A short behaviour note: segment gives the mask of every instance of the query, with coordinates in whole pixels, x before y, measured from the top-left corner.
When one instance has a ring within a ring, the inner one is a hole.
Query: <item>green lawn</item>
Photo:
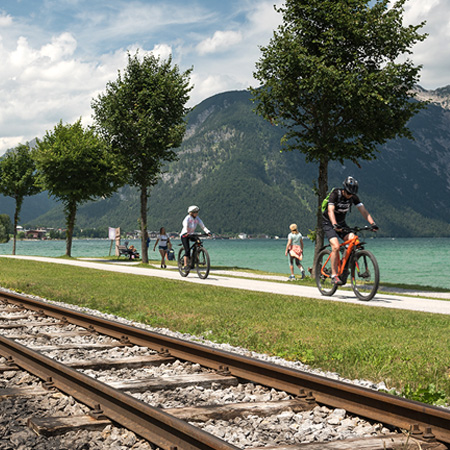
[[[11,289],[102,311],[150,325],[207,337],[214,341],[244,347],[254,351],[276,355],[292,360],[299,360],[313,367],[335,372],[346,378],[362,378],[377,382],[384,381],[389,388],[395,388],[412,398],[430,402],[450,396],[450,317],[442,315],[346,304],[335,302],[230,289],[142,276],[114,273],[54,264],[0,258],[0,285]]]

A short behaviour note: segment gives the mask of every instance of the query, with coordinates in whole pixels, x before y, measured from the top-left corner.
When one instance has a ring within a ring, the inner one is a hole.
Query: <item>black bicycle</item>
[[[188,261],[188,265],[184,267],[185,250],[183,246],[179,251],[178,256],[178,269],[182,277],[185,277],[195,268],[199,277],[202,279],[207,279],[210,269],[210,258],[207,250],[203,247],[203,243],[200,237],[209,236],[205,234],[192,234],[190,237],[193,242],[190,248],[191,257]]]

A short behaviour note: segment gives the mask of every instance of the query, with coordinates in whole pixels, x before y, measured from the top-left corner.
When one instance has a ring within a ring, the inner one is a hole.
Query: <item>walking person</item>
[[[153,251],[155,251],[156,247],[159,242],[159,251],[161,255],[161,268],[167,268],[165,260],[168,251],[172,246],[169,236],[167,235],[164,227],[161,227],[160,230],[159,234],[155,243]]]
[[[291,274],[288,279],[290,281],[295,280],[294,269],[294,261],[297,266],[301,272],[301,278],[304,279],[305,277],[305,272],[301,262],[303,258],[303,239],[302,235],[298,230],[298,226],[294,223],[290,225],[291,232],[289,233],[285,253],[287,257],[289,252],[289,263]]]

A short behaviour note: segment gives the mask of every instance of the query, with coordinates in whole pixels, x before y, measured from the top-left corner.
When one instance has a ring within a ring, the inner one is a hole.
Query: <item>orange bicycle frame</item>
[[[342,261],[340,258],[340,250],[337,255],[338,261],[338,269],[337,276],[343,275],[342,274],[351,254],[356,246],[359,244],[359,238],[356,234],[354,237],[340,244],[340,248],[347,246],[347,250]],[[331,252],[329,256],[322,266],[321,271],[322,275],[326,277],[330,277],[330,275],[324,272],[323,268],[324,269],[329,261],[331,257]]]

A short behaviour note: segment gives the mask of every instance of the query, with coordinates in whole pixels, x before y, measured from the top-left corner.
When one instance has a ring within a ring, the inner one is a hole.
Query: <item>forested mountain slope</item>
[[[319,172],[315,164],[307,164],[303,155],[298,152],[280,152],[280,141],[283,131],[254,115],[249,92],[235,91],[217,95],[204,101],[191,111],[188,117],[188,129],[182,145],[178,150],[179,160],[168,165],[162,179],[152,191],[149,206],[149,228],[156,231],[161,225],[172,231],[179,231],[188,205],[197,204],[201,207],[200,215],[208,227],[216,233],[238,233],[286,235],[290,223],[297,222],[303,234],[315,227],[315,212],[318,204],[312,188]],[[352,175],[360,181],[360,197],[381,227],[383,234],[393,236],[415,236],[450,235],[450,111],[436,105],[431,105],[412,119],[410,125],[416,141],[401,139],[392,141],[381,148],[377,160],[360,162],[361,169],[352,164],[331,163],[329,171],[330,187],[340,186],[345,176]],[[139,200],[136,191],[126,186],[110,199],[91,203],[80,208],[76,224],[81,227],[118,226],[130,230],[138,228]],[[29,219],[24,204],[23,222],[53,226],[64,226],[61,206],[51,209],[44,214]],[[355,208],[348,222],[363,223]]]

